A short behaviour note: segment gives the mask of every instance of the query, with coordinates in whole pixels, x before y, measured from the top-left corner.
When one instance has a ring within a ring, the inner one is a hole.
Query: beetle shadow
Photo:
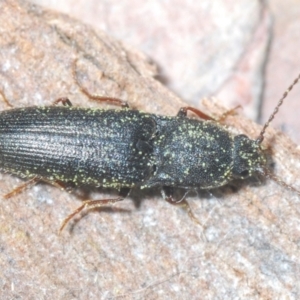
[[[224,195],[237,193],[246,186],[259,187],[265,184],[266,178],[259,174],[255,174],[255,175],[246,179],[236,179],[224,186],[212,189],[197,189],[189,190],[182,188],[174,188],[174,200],[179,201],[183,199],[189,200],[189,197],[195,195],[202,200],[208,200],[213,197],[218,198],[224,198]],[[153,200],[164,201],[162,194],[162,187],[156,187],[144,189],[133,188],[128,196],[124,198],[133,202],[135,208],[138,209],[142,206],[143,201],[151,201]],[[119,197],[117,189],[100,187],[96,188],[86,187],[82,187],[73,194],[79,199],[83,201],[91,199],[91,194],[93,199],[115,199]],[[95,211],[99,210],[113,213],[116,211],[116,207],[110,204],[106,204],[102,206],[104,207],[96,208]],[[274,167],[274,163],[270,161],[271,164],[269,168],[270,172]],[[130,210],[120,209],[120,211],[125,213],[130,212]],[[88,211],[94,210],[92,209]]]
[[[65,186],[65,189],[73,195],[79,200],[83,202],[89,200],[96,200],[116,199],[120,197],[117,190],[112,188],[106,188],[102,187],[96,188],[87,186],[83,186],[79,188],[75,188],[70,184]],[[107,203],[99,207],[87,209],[77,214],[70,220],[69,229],[70,233],[72,233],[79,222],[89,214],[97,212],[98,213],[106,213],[110,214],[114,213],[123,214],[130,214],[132,211],[132,209],[120,208],[113,204]],[[143,201],[152,197],[156,197],[161,194],[157,191],[151,189],[151,193],[147,192],[150,190],[140,190],[136,188],[131,191],[129,195],[119,202],[121,202],[126,199],[132,201],[136,209],[139,209]]]
[[[249,178],[246,180],[235,180],[224,186],[218,188],[207,190],[196,189],[188,191],[188,190],[181,188],[174,189],[174,200],[184,199],[194,201],[196,196],[196,200],[207,201],[214,199],[223,202],[225,195],[238,193],[245,185],[260,186],[265,183],[266,178],[258,175]],[[75,188],[72,184],[66,184],[65,189],[77,198],[77,199],[82,201],[93,200],[117,199],[119,195],[117,190],[112,188],[104,188],[102,187],[96,188],[88,186],[83,186],[79,188]],[[109,203],[99,207],[84,210],[73,217],[68,225],[68,231],[72,233],[79,222],[90,213],[106,213],[110,214],[114,213],[123,214],[131,214],[132,209],[121,208]],[[125,199],[133,202],[135,209],[139,209],[142,205],[143,201],[155,200],[164,201],[161,191],[161,187],[156,187],[142,190],[137,187],[137,188],[132,189],[129,195]]]

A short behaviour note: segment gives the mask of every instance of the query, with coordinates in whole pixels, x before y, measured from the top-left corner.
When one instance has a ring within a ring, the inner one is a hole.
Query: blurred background
[[[199,106],[203,97],[217,97],[225,106],[232,107],[241,104],[244,114],[260,123],[265,122],[278,100],[300,71],[300,12],[300,0],[271,0],[267,1],[253,0],[219,0],[185,1],[181,0],[165,1],[155,0],[142,2],[135,0],[118,1],[94,0],[30,0],[33,2],[48,8],[62,12],[81,20],[97,29],[103,30],[124,43],[129,47],[137,48],[148,55],[158,67],[158,74],[157,78],[183,99],[195,106]],[[300,87],[297,87],[290,95],[272,125],[287,133],[296,143],[300,144],[300,122],[296,112],[300,110]]]

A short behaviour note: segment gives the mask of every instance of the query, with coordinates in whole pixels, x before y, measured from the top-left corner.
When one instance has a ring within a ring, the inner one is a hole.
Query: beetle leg
[[[85,88],[81,87],[80,86],[81,91],[89,98],[96,101],[103,102],[104,102],[118,106],[120,106],[123,108],[129,108],[129,106],[127,102],[117,98],[111,97],[107,97],[99,95],[93,95],[88,92]]]
[[[38,180],[48,184],[56,187],[60,189],[61,190],[68,192],[72,192],[74,190],[74,186],[66,185],[62,182],[57,180],[57,181],[50,180],[46,178],[40,177]]]
[[[75,59],[73,63],[72,74],[73,74],[73,78],[77,86],[78,86],[82,93],[86,95],[89,99],[96,100],[96,101],[109,103],[114,105],[123,107],[124,108],[129,108],[129,106],[127,102],[113,97],[109,97],[98,95],[92,94],[85,88],[79,83],[76,70],[77,60],[79,59]]]
[[[220,122],[224,121],[227,117],[231,115],[235,115],[236,114],[236,110],[242,107],[240,106],[242,105],[237,105],[237,106],[223,113],[217,120],[219,122]]]
[[[7,106],[12,108],[13,106],[9,101],[2,90],[0,90],[0,94],[3,99],[4,102]]]
[[[64,107],[65,106],[69,106],[69,107],[73,106],[71,102],[68,98],[64,97],[60,98],[58,98],[58,99],[54,101],[52,105],[56,105],[60,103],[62,103]]]
[[[179,200],[175,200],[173,197],[173,188],[171,187],[163,187],[162,192],[162,193],[164,200],[173,205],[178,205],[182,207],[188,214],[192,221],[203,227],[203,225],[202,224],[194,214],[189,204],[185,198],[185,197],[187,193]]]
[[[117,198],[111,199],[89,200],[87,200],[83,202],[83,204],[76,209],[69,215],[64,219],[59,230],[59,232],[63,232],[62,231],[67,224],[72,218],[83,210],[87,209],[88,210],[101,207],[104,205],[109,204],[113,204],[120,201],[124,200],[128,195],[130,193],[130,189],[128,188],[121,188],[119,195],[121,195]]]
[[[10,192],[4,195],[3,198],[6,199],[10,198],[18,194],[19,194],[30,187],[34,186],[40,179],[37,175],[29,180],[15,188]]]
[[[190,111],[197,115],[200,118],[204,120],[211,120],[215,121],[220,122],[224,121],[229,115],[234,115],[236,110],[242,106],[238,105],[237,106],[229,110],[224,113],[217,119],[216,119],[212,117],[193,107],[184,107],[180,108],[179,112],[178,112],[177,116],[181,117],[185,117],[187,116],[187,112]]]
[[[21,193],[25,190],[33,186],[40,181],[42,181],[46,183],[54,186],[62,190],[65,190],[69,192],[71,189],[67,187],[62,183],[58,181],[52,181],[38,176],[34,176],[34,177],[23,183],[15,188],[10,192],[4,195],[3,198],[6,199],[10,198],[16,195]]]
[[[195,108],[189,106],[185,107],[182,107],[177,114],[177,116],[182,117],[186,117],[187,115],[187,111],[191,111],[192,112],[202,119],[207,120],[213,120],[215,119],[210,116],[209,116],[201,111]]]

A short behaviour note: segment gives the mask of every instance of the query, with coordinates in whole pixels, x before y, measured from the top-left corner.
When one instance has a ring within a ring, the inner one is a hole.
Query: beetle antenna
[[[295,188],[282,180],[272,173],[269,169],[265,168],[264,168],[261,173],[264,176],[270,179],[271,179],[275,182],[280,186],[294,192],[299,196],[300,196],[300,191]]]
[[[273,112],[266,123],[264,125],[256,141],[259,144],[261,144],[264,139],[264,135],[267,128],[274,118],[275,116],[278,112],[281,105],[283,104],[284,100],[293,88],[298,82],[300,79],[300,73],[291,85],[290,85],[281,98],[278,103]]]

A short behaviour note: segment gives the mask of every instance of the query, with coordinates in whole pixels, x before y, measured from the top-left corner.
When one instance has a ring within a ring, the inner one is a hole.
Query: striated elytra
[[[152,173],[152,168],[149,164],[152,154],[152,148],[150,142],[155,130],[155,121],[148,115],[132,110],[111,110],[89,109],[75,107],[57,106],[49,106],[47,107],[30,107],[7,110],[0,112],[0,167],[2,171],[14,174],[24,178],[31,178],[36,176],[52,181],[59,181],[65,183],[72,183],[78,186],[85,185],[111,187],[132,187],[148,179]]]

